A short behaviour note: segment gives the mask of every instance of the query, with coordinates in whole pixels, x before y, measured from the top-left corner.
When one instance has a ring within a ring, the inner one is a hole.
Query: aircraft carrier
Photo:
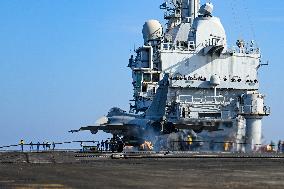
[[[262,66],[260,49],[253,40],[247,41],[236,39],[236,45],[228,46],[226,33],[220,19],[214,16],[213,3],[206,3],[201,5],[199,0],[169,0],[160,5],[160,9],[164,10],[164,17],[167,23],[165,28],[158,20],[150,20],[144,23],[142,31],[144,42],[129,59],[128,66],[132,71],[133,98],[128,112],[115,107],[110,110],[107,115],[99,119],[95,125],[85,126],[70,132],[89,131],[94,134],[101,130],[113,135],[109,142],[109,151],[100,152],[94,147],[95,151],[54,150],[25,152],[0,152],[0,188],[158,188],[256,188],[260,189],[268,188],[279,189],[284,187],[284,154],[280,151],[276,152],[275,146],[270,145],[270,153],[263,153],[261,121],[263,117],[270,115],[270,108],[264,104],[264,95],[259,92],[259,85],[258,72]]]
[[[222,151],[226,143],[228,151],[237,152],[244,152],[261,151],[262,145],[262,118],[270,115],[270,107],[265,105],[265,95],[260,92],[258,74],[263,65],[261,58],[261,52],[254,40],[246,41],[242,39],[236,39],[234,44],[227,44],[227,35],[220,19],[214,15],[214,7],[212,3],[206,3],[201,5],[199,0],[170,0],[163,3],[160,7],[164,12],[164,18],[167,24],[164,28],[158,20],[145,21],[142,31],[144,44],[135,49],[135,53],[130,57],[128,65],[132,73],[133,97],[129,112],[113,107],[106,116],[99,119],[95,125],[86,126],[72,132],[88,130],[95,134],[100,130],[113,134],[112,140],[117,143],[115,151],[123,151],[123,146],[128,145],[138,147],[146,142],[151,143],[156,150],[187,150],[186,141],[193,144],[194,148],[203,151]]]

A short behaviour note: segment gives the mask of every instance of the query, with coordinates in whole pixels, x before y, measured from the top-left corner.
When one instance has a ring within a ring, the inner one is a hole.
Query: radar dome
[[[212,3],[207,3],[203,5],[200,7],[200,8],[199,12],[204,15],[212,15],[214,6],[213,5]]]
[[[144,43],[146,43],[150,40],[156,40],[162,37],[163,33],[163,28],[160,22],[156,20],[150,20],[146,22],[145,23],[143,26],[143,30],[142,30],[144,41]]]
[[[210,84],[214,86],[216,86],[220,85],[221,81],[220,82],[220,77],[219,76],[215,74],[216,75],[212,75],[210,79]]]

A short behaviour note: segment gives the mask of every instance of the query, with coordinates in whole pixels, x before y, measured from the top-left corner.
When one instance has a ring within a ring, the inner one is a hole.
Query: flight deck
[[[197,188],[201,189],[224,188],[248,188],[265,189],[267,188],[280,189],[284,188],[284,155],[275,153],[269,154],[249,154],[227,153],[196,153],[174,152],[150,152],[104,153],[80,153],[73,151],[63,151],[47,152],[4,152],[0,153],[0,188],[65,188],[158,188]]]

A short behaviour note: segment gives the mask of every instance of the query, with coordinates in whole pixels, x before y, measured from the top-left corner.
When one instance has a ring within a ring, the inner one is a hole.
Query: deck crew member
[[[23,152],[24,148],[23,150],[24,142],[24,140],[22,140],[24,139],[20,140],[21,151]]]
[[[37,153],[39,151],[40,147],[40,142],[38,142],[37,145]]]
[[[30,151],[34,150],[33,149],[33,142],[31,140],[30,145]]]

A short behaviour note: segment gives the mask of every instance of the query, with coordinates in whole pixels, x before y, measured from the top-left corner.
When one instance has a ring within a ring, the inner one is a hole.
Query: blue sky
[[[0,0],[0,145],[17,143],[22,137],[26,141],[50,141],[91,140],[100,140],[108,135],[102,134],[95,136],[87,132],[76,134],[69,134],[68,130],[93,123],[101,116],[105,115],[112,106],[118,106],[127,110],[132,96],[131,73],[127,67],[128,59],[134,46],[142,45],[142,26],[146,20],[153,19],[163,20],[163,12],[158,9],[163,0],[116,0],[108,1],[86,0]],[[234,45],[236,40],[240,38],[247,40],[255,39],[262,50],[263,61],[269,60],[270,65],[260,69],[261,91],[267,95],[267,103],[272,109],[272,115],[264,119],[263,126],[264,135],[267,140],[284,138],[284,127],[282,123],[284,101],[282,97],[284,84],[281,76],[284,69],[284,65],[282,61],[284,42],[284,1],[280,0],[269,1],[249,0],[211,0],[215,6],[214,15],[220,17],[226,30],[229,40],[229,44]]]

